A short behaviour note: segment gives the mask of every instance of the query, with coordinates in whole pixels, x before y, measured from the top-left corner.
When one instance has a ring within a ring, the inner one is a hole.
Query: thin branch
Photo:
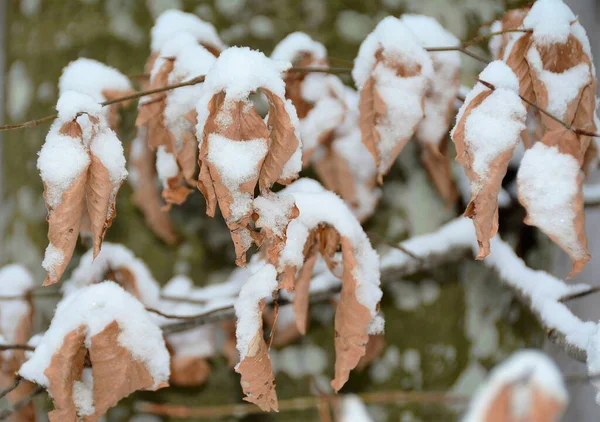
[[[595,293],[600,292],[600,286],[594,286],[596,287],[592,287],[589,289],[584,291],[571,294],[562,297],[559,301],[559,302],[563,303],[576,299],[582,298]]]
[[[554,120],[560,124],[565,128],[574,132],[579,135],[594,137],[600,137],[600,134],[582,129],[574,127],[565,122],[546,110],[539,106],[533,102],[520,95],[519,94],[520,99],[532,107]],[[495,86],[488,82],[484,81],[478,78],[477,81],[492,91],[495,90]]]
[[[27,344],[0,344],[0,351],[13,350],[23,350],[32,351],[36,348],[32,346]]]
[[[425,48],[426,51],[431,52],[458,51],[472,58],[485,64],[487,64],[491,61],[478,55],[470,51],[463,47],[457,46],[450,46],[448,47],[433,47]]]
[[[509,33],[517,33],[519,32],[524,33],[531,32],[530,30],[522,29],[508,29],[506,30],[492,32],[485,34],[477,36],[469,40],[462,43],[462,47],[466,48],[479,43],[492,37]]]
[[[377,242],[401,251],[412,258],[419,261],[423,262],[424,260],[423,258],[415,254],[400,244],[395,243],[388,241],[378,234],[370,231],[366,233],[370,237],[374,238]]]
[[[291,67],[288,71],[303,73],[308,73],[310,72],[336,74],[342,74],[351,72],[352,68],[340,67]]]
[[[176,418],[191,418],[233,416],[239,417],[254,414],[264,414],[260,408],[252,404],[232,404],[216,406],[190,406],[162,403],[138,402],[134,407],[140,412]],[[363,393],[357,394],[364,403],[371,404],[393,404],[413,403],[451,405],[464,405],[469,402],[467,397],[449,394],[444,392],[389,391],[379,391],[381,392]],[[298,411],[317,408],[325,402],[333,405],[337,404],[343,399],[343,395],[322,395],[291,398],[293,399],[279,400],[279,412],[292,411]]]
[[[6,409],[0,412],[0,420],[5,420],[13,414],[29,404],[35,397],[45,391],[44,387],[39,386],[27,396],[21,400],[13,404],[11,408]]]
[[[187,320],[194,320],[207,318],[209,319],[217,314],[217,320],[221,320],[218,316],[221,313],[226,311],[227,315],[232,308],[232,306],[227,306],[202,313],[198,314],[190,315],[176,315],[163,313],[163,312],[154,308],[146,308],[147,311],[154,313],[168,319]]]
[[[12,384],[4,390],[0,391],[0,399],[4,397],[11,392],[17,388],[23,380],[22,376],[17,375],[14,380]]]
[[[51,291],[37,290],[33,290],[28,293],[30,294],[20,295],[14,295],[0,296],[0,301],[26,300],[30,298],[47,298],[62,297],[60,291]]]

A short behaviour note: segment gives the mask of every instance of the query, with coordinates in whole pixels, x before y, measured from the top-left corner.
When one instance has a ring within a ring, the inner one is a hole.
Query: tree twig
[[[29,404],[35,397],[45,391],[44,387],[39,386],[27,396],[17,402],[13,404],[11,408],[5,409],[0,413],[0,420],[5,420],[14,413],[18,411]]]
[[[564,303],[572,300],[581,298],[595,293],[600,292],[600,286],[594,286],[596,287],[591,287],[590,289],[580,292],[564,296],[559,300],[559,302]]]
[[[1,391],[0,392],[0,398],[2,398],[17,388],[23,380],[22,376],[17,375],[14,380],[12,384],[8,387]]]
[[[400,244],[398,244],[388,241],[377,233],[369,231],[367,234],[370,237],[374,238],[377,242],[401,251],[412,258],[419,261],[423,262],[423,258],[415,254]]]
[[[426,51],[431,52],[439,52],[454,51],[458,51],[472,58],[485,64],[487,64],[491,61],[478,55],[470,51],[463,47],[459,46],[450,46],[448,47],[433,47],[425,48]]]
[[[0,344],[0,351],[13,350],[23,350],[32,351],[36,348],[32,346],[27,344]]]
[[[519,94],[520,99],[543,114],[549,117],[560,124],[565,128],[574,132],[579,135],[594,137],[600,137],[600,134],[575,127],[563,121],[548,111],[531,101],[520,95]],[[494,85],[486,81],[482,80],[478,78],[477,81],[492,91],[496,89]]]
[[[466,48],[479,43],[492,37],[509,33],[517,33],[519,32],[524,33],[531,32],[530,30],[522,29],[506,29],[508,30],[497,31],[477,36],[469,40],[462,43],[462,47]]]
[[[189,418],[235,416],[239,417],[254,414],[264,414],[258,406],[251,404],[232,404],[217,406],[190,406],[162,403],[139,402],[134,406],[140,412],[176,418]],[[363,402],[370,404],[409,403],[419,403],[447,405],[464,405],[469,402],[467,397],[440,392],[394,391],[381,391],[379,392],[361,393],[357,394]],[[338,404],[344,395],[319,395],[293,398],[279,401],[279,412],[298,411],[317,408],[325,402],[329,404]]]

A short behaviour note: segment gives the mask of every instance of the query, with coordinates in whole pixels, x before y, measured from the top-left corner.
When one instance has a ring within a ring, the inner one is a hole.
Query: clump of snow
[[[103,92],[106,90],[117,91],[127,91],[132,89],[129,79],[119,71],[112,67],[98,61],[86,58],[78,58],[67,65],[63,70],[59,80],[59,95],[68,91],[74,91],[92,96],[98,103],[107,100]]]
[[[281,74],[291,67],[291,62],[273,60],[265,56],[262,52],[245,47],[231,47],[222,52],[206,76],[204,87],[211,95],[222,91],[226,93],[226,100],[242,100],[247,98],[249,94],[260,88],[267,89],[281,98],[285,98],[285,85]],[[251,73],[247,69],[252,69]]]
[[[218,50],[223,50],[225,46],[220,39],[213,25],[204,21],[195,15],[172,9],[164,12],[157,19],[151,31],[151,50],[154,52],[159,52],[167,41],[174,36],[179,33],[185,32],[190,34],[196,39],[198,43],[213,47]]]
[[[266,299],[270,299],[273,292],[277,287],[277,272],[274,266],[270,264],[265,264],[248,279],[241,289],[238,298],[235,303],[235,310],[237,319],[236,330],[236,346],[240,354],[240,362],[243,361],[249,352],[249,346],[259,330],[262,324],[262,316],[260,312],[260,302]]]
[[[96,412],[93,402],[93,384],[94,382],[91,368],[84,368],[81,377],[81,381],[75,381],[73,384],[73,398],[78,414],[82,416],[91,415]]]
[[[355,60],[352,75],[354,80],[359,88],[363,86],[371,75],[375,70],[377,61],[376,54],[379,50],[383,50],[383,54],[386,59],[390,61],[404,64],[408,70],[416,70],[420,65],[422,74],[429,76],[433,73],[431,61],[427,53],[419,43],[409,28],[400,20],[392,16],[388,16],[379,23],[373,32],[371,32],[363,42],[360,47],[358,55]]]
[[[169,365],[170,360],[160,328],[154,323],[141,303],[115,283],[109,281],[83,288],[64,298],[58,305],[52,322],[30,359],[22,365],[19,371],[20,376],[47,388],[49,382],[44,372],[50,364],[53,356],[60,348],[66,335],[82,326],[85,328],[87,346],[91,346],[91,338],[102,331],[113,321],[117,322],[121,331],[118,340],[119,344],[130,351],[134,359],[141,361],[154,379],[154,388],[168,381],[170,372]]]
[[[157,148],[156,161],[156,167],[159,180],[162,182],[164,188],[168,188],[168,182],[170,178],[176,177],[179,173],[179,168],[175,156],[167,151],[165,146],[161,145]]]
[[[555,43],[566,43],[570,34],[571,23],[577,19],[569,7],[561,0],[538,0],[533,5],[523,22],[523,28],[533,30],[533,37],[537,44],[542,45],[547,45]]]
[[[479,422],[483,420],[493,402],[501,393],[503,388],[512,386],[513,392],[510,401],[511,409],[514,415],[529,415],[535,392],[540,392],[561,404],[566,405],[568,398],[568,394],[562,379],[561,374],[556,364],[543,353],[534,350],[518,351],[504,362],[492,370],[488,380],[482,388],[480,388],[472,402],[463,422]]]
[[[75,180],[90,164],[90,158],[85,148],[79,139],[73,138],[59,133],[60,127],[64,124],[60,121],[55,121],[52,125],[40,152],[37,163],[38,168],[46,189],[46,200],[49,206],[53,208],[57,207],[61,201],[63,193],[68,189]]]
[[[19,325],[26,316],[31,312],[31,308],[24,296],[35,286],[31,273],[23,266],[16,264],[12,264],[4,266],[0,270],[0,286],[2,286],[2,296],[23,296],[23,299],[8,300],[0,301],[0,333],[4,338],[7,343],[14,343]]]
[[[581,63],[566,70],[560,73],[555,73],[544,69],[541,57],[537,48],[530,48],[527,53],[527,60],[529,65],[545,86],[548,99],[547,110],[560,119],[564,119],[566,114],[568,105],[578,96],[581,89],[591,82],[593,71],[588,63]]]
[[[345,394],[341,402],[340,422],[372,422],[373,420],[370,416],[364,403],[360,398],[360,397],[354,394]]]
[[[148,306],[153,307],[157,304],[159,297],[159,285],[153,277],[148,268],[143,261],[136,257],[129,249],[122,245],[104,241],[101,251],[95,259],[93,257],[93,250],[88,250],[81,258],[78,265],[73,271],[70,279],[63,284],[63,293],[66,295],[71,295],[76,293],[92,284],[102,283],[108,271],[112,270],[114,271],[122,268],[131,272],[135,279],[135,288],[141,302]]]
[[[431,79],[430,90],[426,96],[424,105],[425,115],[417,129],[417,136],[420,141],[438,145],[446,137],[448,129],[448,106],[453,103],[459,90],[459,75],[461,60],[459,51],[448,51],[446,52],[429,52],[433,62],[434,74]],[[408,27],[423,47],[460,46],[460,41],[454,35],[442,27],[435,18],[421,15],[403,14],[400,21]]]
[[[545,145],[537,141],[534,146],[526,151],[517,175],[519,196],[522,201],[527,204],[528,218],[531,224],[541,228],[549,235],[560,240],[566,249],[574,253],[575,258],[582,258],[586,256],[586,252],[578,240],[575,227],[575,212],[572,205],[575,201],[579,191],[577,181],[580,174],[580,167],[578,162],[572,155],[560,153],[557,147]]]
[[[117,137],[114,131],[109,128],[104,128],[106,129],[95,135],[90,145],[90,149],[94,156],[97,157],[108,171],[111,183],[117,185],[116,190],[128,175],[123,147],[120,141]]]
[[[293,62],[299,59],[304,54],[309,54],[317,61],[325,60],[327,55],[326,49],[324,45],[314,40],[308,35],[302,32],[293,32],[281,40],[275,47],[271,55],[271,59],[282,61]]]
[[[232,140],[220,135],[213,133],[209,135],[208,160],[218,171],[221,176],[221,180],[232,193],[233,197],[233,201],[230,207],[232,215],[231,219],[236,220],[247,214],[252,205],[252,194],[248,193],[243,193],[239,191],[239,186],[244,183],[256,178],[262,162],[268,151],[267,140],[261,138],[241,141]]]
[[[87,94],[74,91],[66,91],[61,94],[57,102],[56,109],[58,113],[58,120],[64,123],[69,122],[73,120],[83,113],[93,116],[98,116],[102,111],[102,105],[93,97]]]
[[[484,183],[487,179],[490,163],[500,154],[515,147],[519,141],[521,131],[525,129],[526,109],[518,95],[519,86],[517,77],[511,69],[501,61],[493,61],[479,75],[480,80],[492,84],[495,88],[491,94],[479,105],[472,109],[465,124],[465,139],[472,157],[472,168]],[[489,89],[479,82],[468,95],[457,116],[457,123],[461,119],[472,100],[479,94]],[[456,125],[452,132],[453,137]]]
[[[63,262],[65,257],[63,251],[55,247],[52,243],[49,243],[45,251],[44,258],[42,262],[42,266],[46,271],[54,273],[56,267],[60,266]]]
[[[295,205],[294,197],[290,195],[274,194],[258,196],[254,201],[253,205],[259,217],[255,224],[259,227],[267,228],[273,232],[277,237],[282,238],[285,236],[285,230],[290,220],[290,215],[292,210]]]
[[[373,318],[377,315],[377,307],[382,295],[380,287],[379,257],[372,247],[360,224],[352,212],[340,197],[333,193],[325,190],[318,182],[300,179],[281,191],[281,193],[292,195],[299,210],[299,216],[290,222],[286,231],[287,242],[280,254],[278,266],[281,271],[288,265],[300,268],[304,261],[304,246],[310,232],[321,224],[326,224],[333,227],[352,244],[358,264],[354,270],[353,276],[357,283],[356,290],[357,301],[369,309]]]

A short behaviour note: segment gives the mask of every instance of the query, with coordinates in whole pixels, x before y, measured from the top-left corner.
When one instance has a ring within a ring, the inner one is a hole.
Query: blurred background
[[[57,80],[64,65],[79,57],[90,57],[115,67],[137,82],[149,53],[149,31],[155,18],[166,9],[176,8],[191,12],[214,24],[227,45],[247,45],[269,54],[277,42],[290,32],[303,31],[327,46],[332,66],[350,67],[361,42],[382,17],[410,12],[432,16],[463,41],[472,38],[480,27],[500,16],[506,8],[519,7],[524,1],[474,0],[229,0],[200,1],[174,0],[6,0],[0,2],[0,73],[2,92],[1,113],[4,123],[20,122],[52,114],[57,97]],[[498,284],[495,274],[480,264],[469,260],[386,285],[382,308],[387,321],[384,347],[380,358],[361,372],[354,372],[343,392],[407,390],[443,391],[470,396],[490,368],[520,347],[544,347],[544,334],[528,311]],[[222,218],[206,218],[203,197],[195,191],[185,205],[170,211],[182,241],[170,248],[154,236],[131,201],[131,191],[126,182],[119,194],[116,219],[105,240],[123,243],[147,263],[156,279],[163,284],[176,274],[187,274],[198,286],[222,281],[231,270],[235,254]],[[47,241],[43,187],[36,168],[37,153],[48,129],[48,124],[29,129],[0,133],[0,196],[0,264],[22,262],[42,281],[44,275],[40,264]],[[419,163],[417,146],[408,144],[384,186],[384,196],[374,216],[365,226],[390,242],[429,232],[459,214],[462,208],[446,209]],[[310,334],[273,352],[279,399],[310,395],[326,390],[333,370],[333,308],[329,303],[312,306]],[[223,360],[214,359],[212,377],[204,387],[192,389],[174,388],[134,396],[109,413],[109,420],[127,420],[136,415],[132,402],[137,399],[197,405],[238,403],[242,397],[238,377]],[[567,275],[571,262],[543,236],[522,224],[523,212],[514,202],[501,211],[502,236],[511,243],[532,267],[545,269],[560,277]],[[456,421],[463,407],[395,403],[367,407],[374,421]],[[574,385],[567,421],[600,421],[600,409],[594,402],[594,393],[588,385]],[[593,260],[576,279],[596,286],[600,267],[600,210],[589,208],[587,229]],[[587,32],[596,57],[600,57],[600,11],[595,0],[568,0]],[[571,302],[576,315],[595,320],[600,319],[599,295]],[[318,419],[317,410],[248,417],[243,420],[297,421]],[[119,136],[127,150],[134,135],[135,105],[126,109]],[[482,64],[463,55],[461,83],[470,87]],[[584,372],[586,367],[565,357],[561,351],[545,346],[568,372]],[[47,326],[55,304],[50,299],[41,303],[40,327]],[[340,77],[351,85],[349,74]],[[482,43],[480,53],[488,51]]]

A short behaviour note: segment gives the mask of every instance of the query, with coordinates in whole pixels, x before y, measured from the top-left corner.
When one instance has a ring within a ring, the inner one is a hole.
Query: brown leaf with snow
[[[257,405],[264,411],[278,411],[278,403],[275,388],[275,381],[271,361],[266,343],[263,338],[263,329],[261,324],[258,331],[248,347],[247,356],[240,362],[236,368],[236,372],[241,375],[241,385],[245,395],[244,400]],[[264,300],[260,307],[260,314],[264,308]]]
[[[63,194],[60,204],[54,209],[49,209],[48,224],[48,238],[50,243],[50,247],[57,251],[56,258],[49,262],[45,268],[48,273],[43,285],[48,285],[53,284],[59,281],[73,254],[78,239],[81,221],[85,206],[85,199],[87,175],[87,167],[75,180]],[[46,192],[49,186],[44,186]]]
[[[287,71],[284,80],[286,88],[286,98],[290,99],[297,112],[299,120],[305,118],[309,111],[313,108],[313,104],[305,100],[304,96],[302,94],[302,88],[304,80],[309,73],[307,72],[301,72]],[[293,61],[293,66],[302,68],[316,66],[321,66],[328,67],[327,63],[317,59],[310,53],[303,53],[302,55]]]
[[[352,273],[358,264],[352,244],[348,238],[341,237],[344,270],[342,280],[342,289],[335,316],[335,336],[334,341],[336,354],[335,369],[335,377],[331,384],[335,392],[339,391],[348,380],[350,371],[354,369],[366,352],[366,347],[369,339],[368,330],[372,317],[368,308],[358,302],[356,295],[356,281]]]
[[[260,171],[259,185],[261,192],[267,191],[275,183],[288,184],[298,177],[298,173],[288,178],[282,174],[285,166],[299,147],[300,141],[297,136],[289,114],[285,107],[284,100],[266,89],[262,89],[269,102],[269,111],[268,120],[270,143],[269,150]]]
[[[293,306],[294,314],[297,328],[300,334],[306,335],[309,318],[309,304],[310,298],[309,294],[310,284],[314,267],[316,262],[317,256],[315,252],[311,252],[308,256],[299,272],[298,276],[295,283]]]
[[[100,160],[91,152],[91,162],[88,171],[88,177],[86,185],[86,201],[88,214],[90,218],[91,230],[93,238],[94,257],[96,257],[100,251],[101,247],[106,231],[110,226],[116,215],[116,192],[119,188],[121,183],[115,184],[111,183],[109,172]]]
[[[360,115],[359,124],[363,143],[372,155],[378,168],[380,167],[381,157],[380,157],[378,145],[380,141],[380,135],[377,126],[381,116],[385,115],[387,108],[383,100],[377,90],[375,84],[375,79],[371,76],[360,92],[360,98],[359,109]]]
[[[375,334],[369,336],[369,338],[366,349],[365,354],[361,358],[357,366],[357,370],[362,371],[367,368],[370,364],[380,357],[384,350],[386,345],[385,338],[383,334]]]
[[[122,101],[117,103],[106,106],[108,109],[108,115],[107,117],[109,126],[113,131],[117,132],[119,128],[120,118],[119,112],[120,108],[127,107],[131,101]],[[134,93],[134,90],[125,90],[105,89],[101,92],[106,101],[110,101],[127,96]]]
[[[499,154],[491,161],[487,173],[487,180],[482,181],[477,173],[472,168],[474,157],[474,152],[470,150],[465,139],[465,128],[466,122],[473,110],[480,105],[492,94],[492,90],[485,90],[479,94],[469,103],[455,129],[453,137],[456,147],[457,155],[456,160],[464,167],[468,177],[472,183],[480,187],[479,191],[474,192],[465,212],[466,217],[473,219],[476,231],[479,248],[477,259],[482,259],[490,253],[490,239],[495,236],[498,230],[498,203],[497,199],[501,186],[502,181],[506,173],[509,161],[512,156],[514,147]]]
[[[100,418],[123,398],[138,390],[154,390],[154,380],[143,363],[135,359],[129,350],[121,346],[118,339],[121,331],[117,322],[113,321],[100,332],[91,337],[91,343],[88,350],[85,343],[86,335],[84,326],[80,326],[65,336],[62,346],[53,355],[49,365],[44,372],[48,380],[48,391],[54,402],[55,409],[49,413],[50,422],[76,422],[81,418],[86,422],[93,422]],[[93,414],[80,414],[74,396],[74,383],[81,380],[87,358],[91,364],[93,380]],[[159,385],[159,389],[166,385]]]

